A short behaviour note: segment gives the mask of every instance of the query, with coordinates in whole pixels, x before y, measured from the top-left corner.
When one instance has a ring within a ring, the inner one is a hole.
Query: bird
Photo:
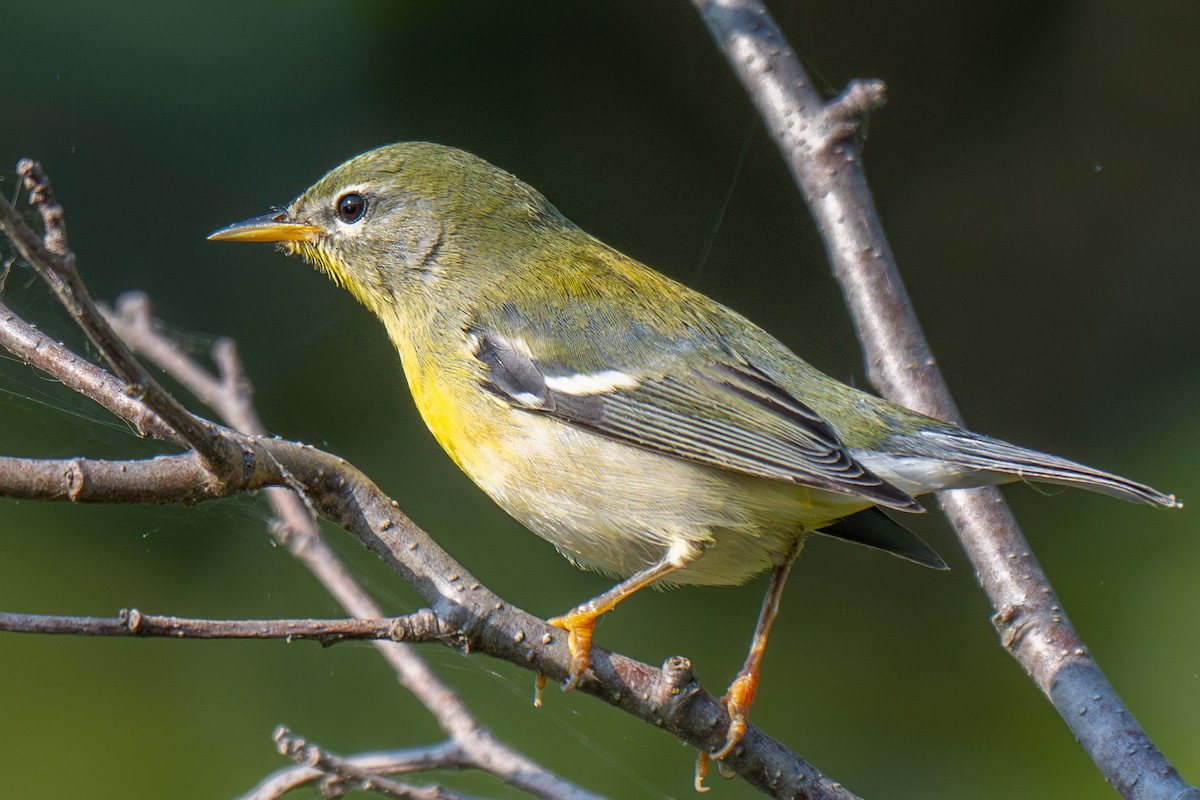
[[[1070,460],[1021,447],[921,414],[826,376],[746,317],[601,242],[567,219],[538,191],[504,170],[460,149],[429,142],[400,142],[361,153],[333,169],[284,208],[216,230],[210,240],[276,243],[287,255],[299,255],[348,291],[380,320],[398,354],[416,407],[434,437],[454,462],[497,504],[576,565],[620,579],[611,589],[547,622],[565,631],[571,659],[564,690],[575,689],[586,676],[595,621],[645,586],[736,585],[769,570],[771,576],[745,663],[722,698],[729,719],[723,740],[700,760],[725,758],[745,734],[768,634],[789,572],[809,534],[824,534],[872,547],[927,567],[946,569],[943,558],[893,517],[925,510],[916,498],[931,492],[1020,481],[1074,486],[1153,506],[1181,507],[1174,495]]]

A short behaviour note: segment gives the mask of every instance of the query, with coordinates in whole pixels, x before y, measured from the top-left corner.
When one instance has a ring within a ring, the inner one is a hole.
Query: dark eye
[[[367,208],[367,201],[361,194],[352,192],[341,196],[336,203],[336,216],[344,223],[351,224],[356,222],[364,216]]]

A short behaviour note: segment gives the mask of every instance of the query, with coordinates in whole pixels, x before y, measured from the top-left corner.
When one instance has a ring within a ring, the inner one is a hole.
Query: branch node
[[[441,638],[451,634],[440,618],[432,609],[422,608],[409,615],[393,618],[389,626],[388,635],[393,641],[428,641]]]
[[[885,85],[881,80],[865,80],[857,79],[850,82],[841,94],[826,104],[823,111],[826,133],[822,140],[823,149],[849,162],[856,161],[858,154],[856,148],[843,148],[841,144],[855,139],[868,112],[883,105],[885,101]]]
[[[328,783],[322,781],[321,790],[326,797],[339,796],[355,786],[366,791],[374,790],[391,797],[436,800],[462,800],[460,795],[447,792],[435,785],[422,789],[403,784],[360,766],[352,760],[327,752],[320,747],[292,734],[286,727],[281,725],[275,729],[273,737],[281,754],[295,762],[326,773]]]
[[[672,656],[664,661],[662,668],[661,686],[672,696],[678,695],[686,685],[694,681],[692,670],[692,665],[689,659],[683,656]]]
[[[140,636],[143,632],[143,625],[144,619],[142,613],[136,608],[121,609],[118,614],[118,620],[122,627],[131,634]]]
[[[39,212],[45,229],[43,244],[49,252],[61,259],[69,258],[69,249],[67,243],[63,208],[55,200],[49,179],[39,162],[28,158],[18,160],[16,170],[22,181],[22,185],[29,193],[29,202]]]
[[[280,754],[294,761],[308,763],[311,767],[313,763],[308,758],[300,757],[307,747],[307,743],[303,738],[293,735],[289,728],[283,725],[279,725],[274,729],[272,737]]]
[[[63,477],[66,489],[66,498],[73,503],[78,503],[87,484],[86,462],[82,459],[76,458],[71,461],[64,472]]]
[[[828,103],[825,109],[826,116],[832,121],[857,123],[870,112],[877,109],[886,103],[886,84],[880,79],[856,79],[849,82],[841,94]]]

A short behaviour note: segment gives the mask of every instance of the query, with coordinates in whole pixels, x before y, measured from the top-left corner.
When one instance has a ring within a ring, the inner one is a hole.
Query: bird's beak
[[[318,227],[291,219],[286,211],[275,211],[268,214],[232,224],[218,230],[208,236],[209,240],[256,242],[314,242],[322,231]]]

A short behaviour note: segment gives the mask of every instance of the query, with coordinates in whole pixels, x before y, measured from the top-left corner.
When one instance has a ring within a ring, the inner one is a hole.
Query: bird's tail
[[[996,483],[1025,480],[1079,487],[1131,501],[1170,508],[1182,507],[1182,503],[1174,496],[1137,482],[1056,456],[1025,448],[958,428],[923,430],[904,439],[913,448],[912,456],[941,460],[968,471],[989,474],[981,483]],[[959,485],[966,486],[977,481],[962,480]]]

